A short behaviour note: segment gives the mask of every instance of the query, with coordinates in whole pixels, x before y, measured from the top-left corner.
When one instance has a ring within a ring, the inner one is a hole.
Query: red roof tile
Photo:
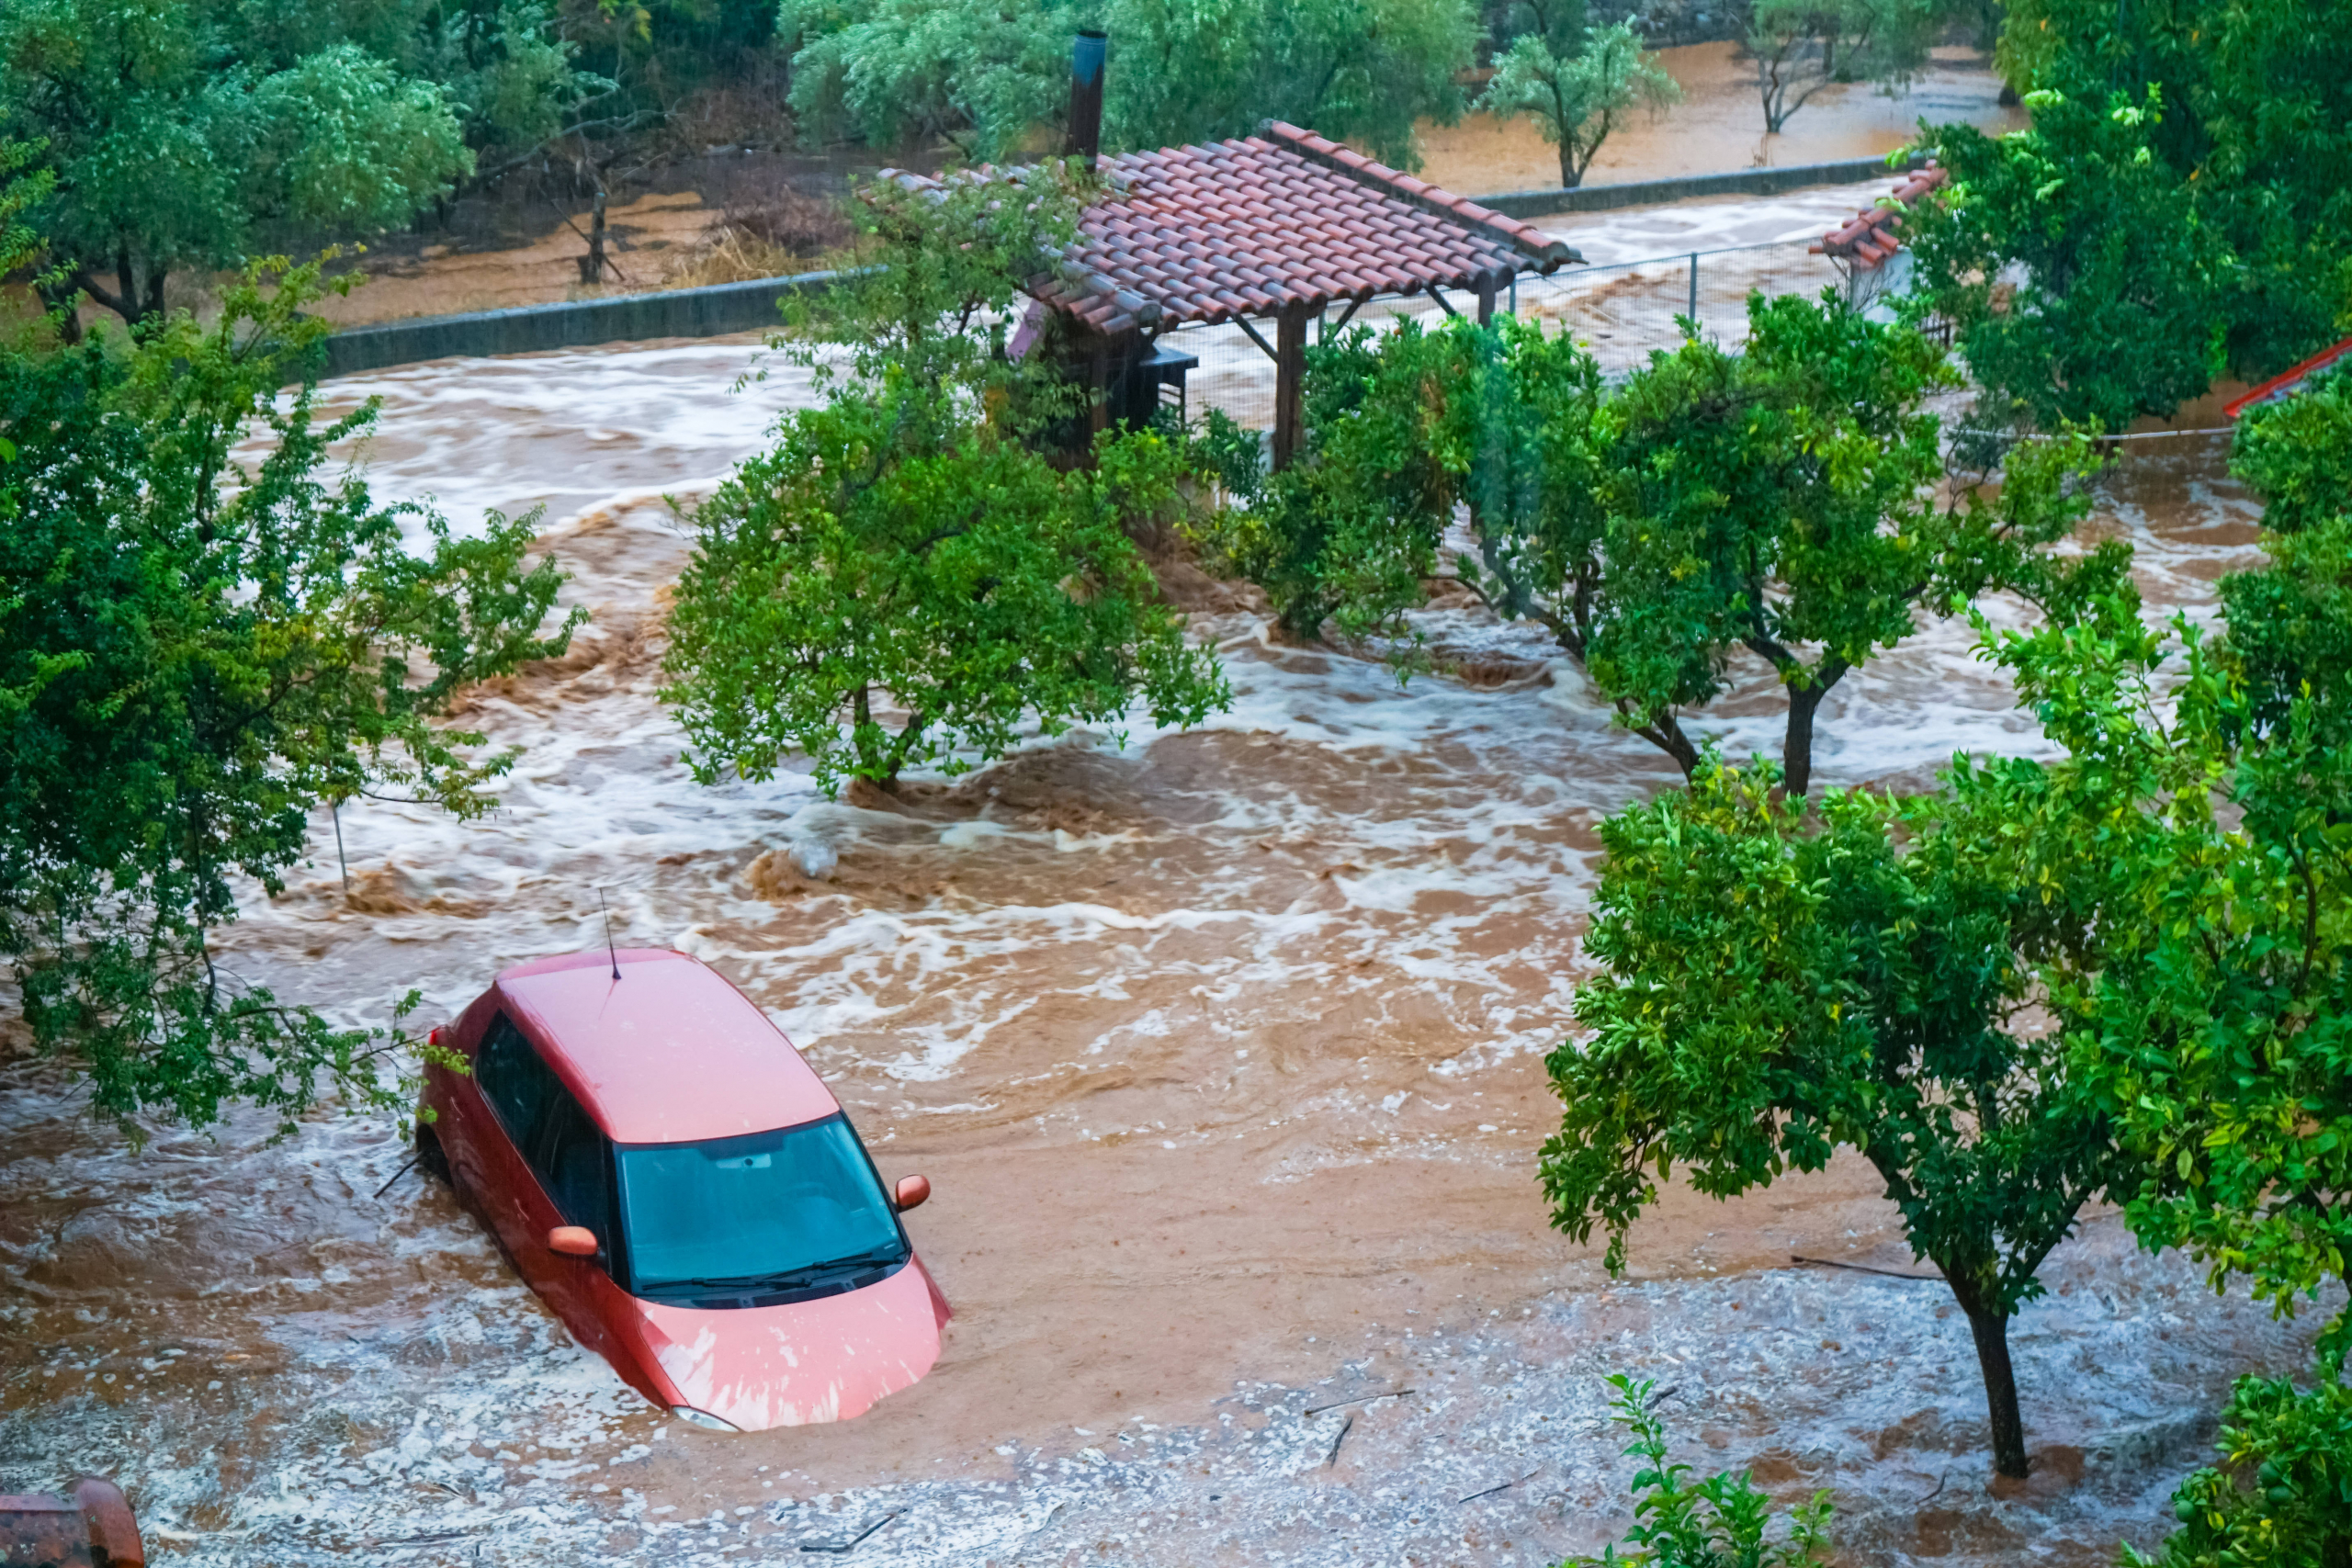
[[[1875,269],[1898,251],[1905,211],[1940,188],[1949,180],[1948,170],[1930,164],[1911,174],[1891,192],[1886,201],[1864,210],[1810,247],[1812,254],[1825,254],[1849,262],[1862,272]]]
[[[1101,170],[1114,194],[1081,215],[1080,236],[1056,271],[1031,281],[1033,295],[1109,333],[1277,313],[1287,305],[1317,311],[1339,300],[1435,288],[1475,289],[1487,277],[1499,284],[1521,270],[1545,273],[1584,260],[1573,248],[1536,229],[1372,161],[1320,136],[1280,122],[1267,122],[1257,136],[1201,146],[1157,149],[1104,160]],[[884,172],[910,186],[920,177]]]

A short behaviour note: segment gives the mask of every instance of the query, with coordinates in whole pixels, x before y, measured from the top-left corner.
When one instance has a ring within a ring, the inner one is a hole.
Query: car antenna
[[[603,915],[605,931],[607,939],[608,955],[611,964],[611,978],[616,982],[622,978],[617,964],[616,952],[614,947],[607,908],[603,888],[598,886],[600,911]]]

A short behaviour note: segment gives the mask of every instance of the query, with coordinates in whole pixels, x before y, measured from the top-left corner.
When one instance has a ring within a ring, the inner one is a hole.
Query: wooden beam
[[[1265,339],[1246,317],[1236,316],[1231,320],[1263,352],[1279,365],[1281,357],[1274,345],[1269,344]]]
[[[1277,317],[1274,422],[1272,441],[1272,468],[1277,471],[1288,467],[1303,444],[1303,407],[1302,391],[1308,313],[1303,306],[1286,306]]]

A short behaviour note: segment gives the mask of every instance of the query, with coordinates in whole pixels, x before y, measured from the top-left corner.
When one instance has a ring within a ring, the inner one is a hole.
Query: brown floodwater
[[[1893,1212],[1853,1162],[1725,1204],[1675,1188],[1633,1234],[1626,1280],[1549,1225],[1532,1163],[1554,1113],[1541,1058],[1566,1032],[1601,817],[1673,779],[1537,640],[1452,605],[1423,616],[1444,673],[1402,686],[1376,661],[1274,643],[1253,593],[1170,565],[1165,582],[1232,678],[1235,706],[1194,731],[1072,732],[960,777],[827,801],[804,776],[699,787],[656,694],[663,602],[688,545],[663,493],[691,502],[806,385],[785,373],[731,393],[755,346],[718,341],[409,367],[336,387],[386,400],[370,469],[383,495],[434,495],[457,524],[546,503],[544,543],[595,618],[565,659],[474,693],[463,719],[520,754],[496,815],[469,825],[378,802],[345,808],[346,896],[328,819],[283,897],[249,897],[223,947],[236,976],[378,1024],[412,985],[445,1017],[517,960],[601,943],[600,888],[620,941],[696,953],[746,988],[835,1087],[888,1177],[922,1170],[937,1192],[909,1226],[957,1314],[933,1373],[855,1422],[726,1439],[682,1428],[569,1341],[445,1193],[410,1174],[399,1128],[322,1113],[281,1145],[254,1118],[129,1152],[52,1069],[16,1065],[0,1105],[0,1488],[49,1485],[83,1468],[120,1477],[164,1559],[207,1564],[759,1561],[858,1534],[860,1562],[1550,1562],[1623,1529],[1627,1470],[1602,1419],[1607,1371],[1655,1378],[1693,1462],[1747,1467],[1782,1497],[1834,1489],[1849,1562],[2109,1562],[2119,1535],[2150,1540],[2233,1375],[2297,1367],[2310,1328],[2207,1293],[2189,1267],[2141,1255],[2104,1213],[2055,1256],[2014,1337],[2038,1473],[2013,1495],[1987,1488],[1980,1393],[1965,1327],[1939,1285],[1791,1263],[1792,1254],[1910,1269]],[[1843,684],[1825,709],[1819,767],[1832,783],[1921,782],[1953,750],[2040,747],[1959,626],[1941,624]],[[2209,614],[2217,573],[2253,559],[2254,513],[2206,437],[2143,444],[2109,480],[2091,531],[2131,538],[2152,604]],[[1703,722],[1734,752],[1777,743],[1770,693],[1756,673]]]

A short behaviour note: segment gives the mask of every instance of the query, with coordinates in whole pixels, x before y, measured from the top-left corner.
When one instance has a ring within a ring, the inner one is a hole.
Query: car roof
[[[737,987],[698,960],[673,951],[629,949],[609,955],[602,951],[537,960],[503,971],[493,987],[508,1013],[535,1039],[607,1135],[623,1144],[698,1141],[796,1125],[836,1113],[840,1103],[782,1033]]]

